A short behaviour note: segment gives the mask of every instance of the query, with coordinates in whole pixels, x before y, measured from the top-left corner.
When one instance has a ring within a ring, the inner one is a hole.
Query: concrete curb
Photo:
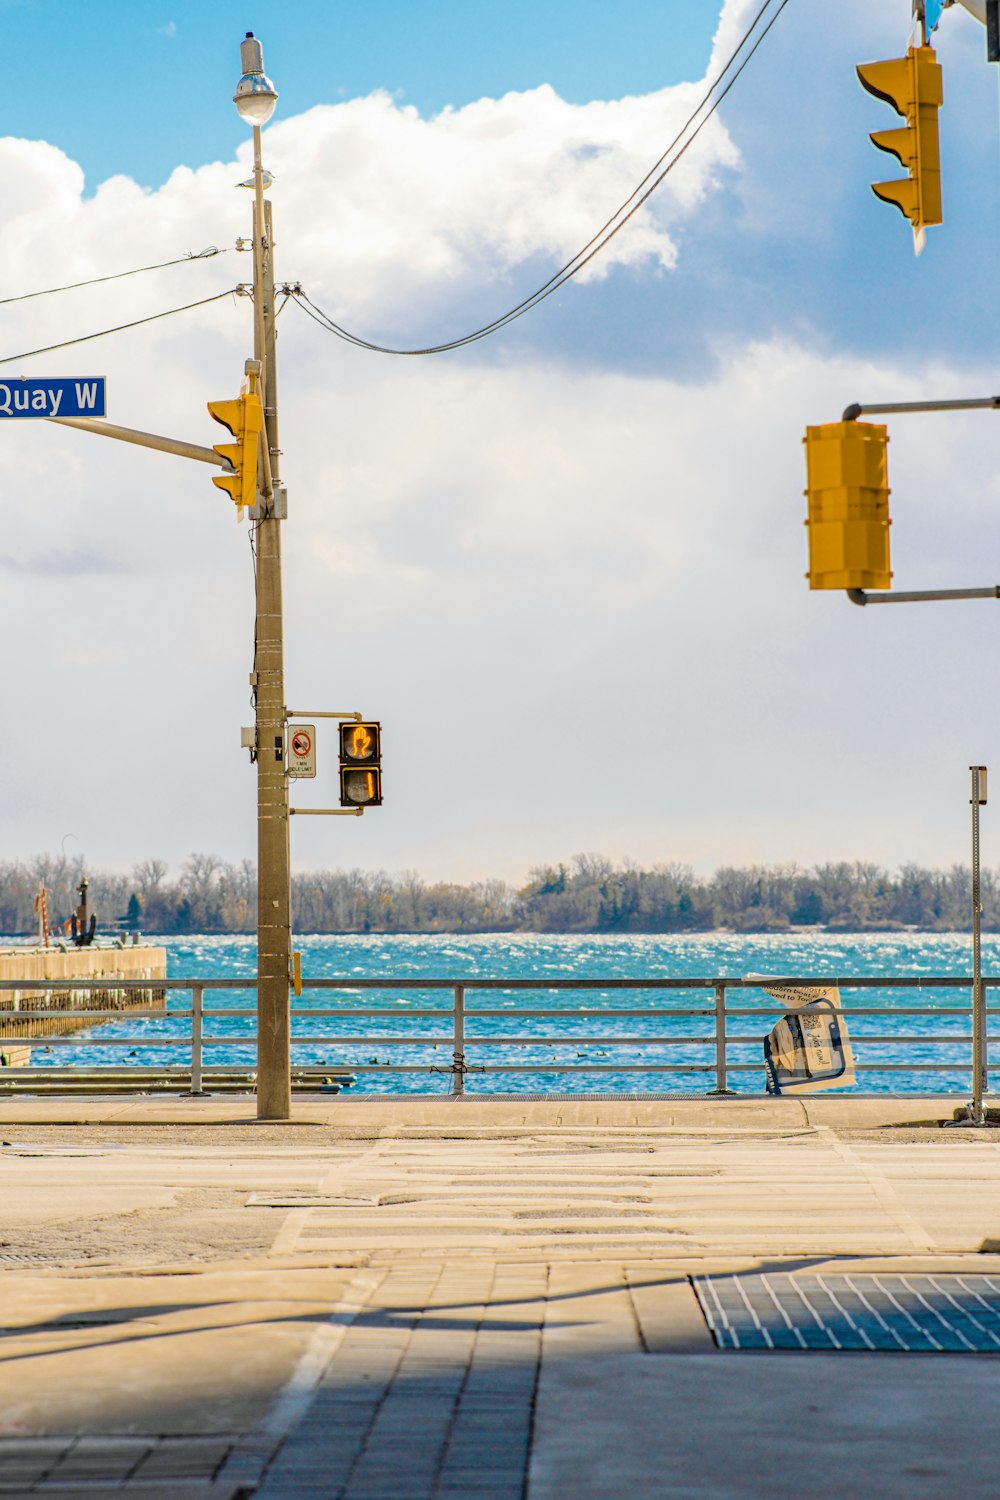
[[[418,1128],[447,1133],[455,1129],[605,1128],[786,1130],[816,1127],[867,1129],[904,1126],[936,1126],[950,1120],[967,1102],[964,1097],[935,1096],[802,1099],[755,1097],[594,1100],[566,1098],[498,1100],[482,1097],[415,1096],[362,1100],[340,1096],[320,1099],[307,1095],[295,1098],[290,1122],[262,1122],[272,1127],[306,1125],[327,1127],[347,1138],[390,1136]],[[254,1100],[246,1095],[187,1098],[139,1097],[44,1098],[29,1096],[0,1100],[0,1127],[15,1125],[225,1126],[258,1124]]]

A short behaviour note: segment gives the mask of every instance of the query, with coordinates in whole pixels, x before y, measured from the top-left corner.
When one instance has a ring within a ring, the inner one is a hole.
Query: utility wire
[[[144,317],[112,328],[102,330],[40,348],[0,358],[0,365],[8,364],[90,341],[156,321],[212,303],[234,294],[236,289],[227,289],[221,292],[188,304]]]
[[[279,311],[283,311],[290,297],[321,327],[354,346],[378,353],[406,356],[434,354],[457,349],[487,337],[534,308],[584,268],[633,217],[682,158],[725,99],[790,0],[778,0],[777,7],[738,65],[737,61],[774,0],[764,0],[739,43],[671,143],[635,189],[582,249],[530,296],[488,324],[454,340],[420,348],[400,349],[377,344],[345,330],[314,303],[300,287],[289,289]],[[213,303],[234,293],[237,289],[227,290],[182,306],[53,345],[0,358],[1,365],[74,346]],[[107,282],[229,252],[212,246],[168,261],[71,284],[1,299],[0,306]]]
[[[211,246],[199,252],[190,252],[185,256],[159,263],[65,285],[0,299],[0,306],[19,302],[66,291],[78,289],[129,277],[151,271],[208,258],[231,252],[227,249]]]
[[[533,293],[504,314],[471,333],[440,344],[410,349],[402,349],[379,345],[352,333],[337,323],[302,291],[293,294],[301,309],[328,331],[357,347],[374,352],[404,356],[426,355],[451,351],[485,338],[531,310],[581,271],[610,241],[638,211],[682,158],[715,113],[755,54],[789,2],[780,0],[772,15],[737,65],[738,60],[774,0],[764,0],[742,38],[717,76],[659,159],[625,201],[577,254]],[[730,71],[733,76],[720,88]]]

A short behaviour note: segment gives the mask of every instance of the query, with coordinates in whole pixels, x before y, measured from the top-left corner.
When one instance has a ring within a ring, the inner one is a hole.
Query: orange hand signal
[[[367,726],[361,725],[353,730],[351,740],[351,754],[359,759],[366,758],[371,752],[373,738]]]

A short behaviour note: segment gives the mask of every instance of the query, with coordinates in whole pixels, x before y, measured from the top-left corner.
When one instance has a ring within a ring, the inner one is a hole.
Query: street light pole
[[[253,262],[254,356],[264,410],[260,480],[255,518],[256,581],[255,588],[256,621],[254,662],[251,683],[255,696],[258,791],[257,1118],[280,1121],[290,1118],[290,1046],[291,918],[288,790],[284,759],[285,719],[283,665],[283,629],[280,522],[285,513],[284,492],[279,481],[280,459],[278,432],[273,251],[271,204],[265,201],[260,130],[272,114],[278,95],[264,74],[261,44],[249,32],[241,47],[242,76],[233,99],[242,117],[253,126],[254,168]]]
[[[980,858],[980,807],[986,803],[987,783],[987,767],[974,765],[970,768],[972,779],[972,903],[973,977],[972,1012],[973,1052],[971,1120],[974,1125],[985,1125],[984,1095],[988,1085],[988,1064],[987,1015],[981,965],[981,930],[982,912]]]

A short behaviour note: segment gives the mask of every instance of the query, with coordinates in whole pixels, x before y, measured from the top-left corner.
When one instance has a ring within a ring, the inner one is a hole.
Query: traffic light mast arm
[[[1000,585],[974,589],[933,590],[902,592],[873,592],[860,589],[850,589],[846,591],[851,602],[860,606],[872,604],[919,602],[976,599],[1000,599]]]
[[[85,417],[46,418],[60,426],[71,427],[213,465],[228,471],[230,466],[214,449],[108,423],[101,419]]]
[[[872,604],[922,602],[974,599],[1000,599],[1000,586],[989,586],[983,588],[971,589],[875,592],[858,589],[847,589],[847,595],[852,603],[859,606]],[[921,402],[886,403],[875,405],[854,403],[845,408],[842,419],[845,423],[855,421],[863,415],[982,409],[1000,409],[1000,396]]]
[[[874,405],[850,404],[843,412],[842,421],[847,422],[856,421],[861,415],[981,409],[1000,409],[1000,396],[990,397],[918,402],[888,403]]]
[[[360,723],[364,721],[364,715],[357,711],[306,711],[285,709],[286,719],[300,718],[311,719],[327,718],[341,720],[352,719]]]
[[[297,719],[301,718],[316,719],[330,718],[342,721],[351,719],[363,723],[363,714],[359,711],[307,711],[285,709],[285,719]],[[335,816],[339,815],[352,816],[362,816],[365,807],[325,809],[298,809],[289,807],[289,816]]]
[[[363,806],[353,808],[317,809],[289,808],[289,816],[313,815],[322,816],[362,816],[365,810]]]

